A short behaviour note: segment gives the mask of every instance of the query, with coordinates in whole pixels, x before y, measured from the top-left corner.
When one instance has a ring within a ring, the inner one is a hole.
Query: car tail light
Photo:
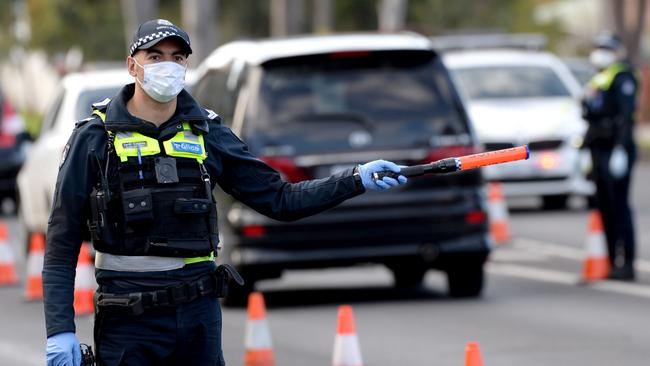
[[[16,144],[16,139],[15,135],[6,134],[0,133],[0,148],[7,148],[12,147]]]
[[[481,224],[485,222],[487,218],[487,215],[485,211],[479,210],[469,211],[465,216],[465,220],[468,224],[472,225],[476,225]]]
[[[258,238],[264,236],[266,233],[266,228],[260,225],[250,225],[248,226],[244,226],[242,229],[242,234],[245,236],[254,238]]]
[[[539,165],[545,170],[551,170],[555,168],[559,165],[559,160],[557,154],[553,153],[542,153],[537,160]]]
[[[312,179],[308,173],[305,169],[298,167],[293,159],[289,157],[263,157],[260,159],[281,173],[281,174],[286,181],[294,183],[299,182],[305,180]]]
[[[456,145],[452,146],[449,146],[432,148],[427,155],[423,163],[428,163],[442,159],[447,158],[454,157],[458,157],[478,153],[479,151],[475,146],[471,145]]]

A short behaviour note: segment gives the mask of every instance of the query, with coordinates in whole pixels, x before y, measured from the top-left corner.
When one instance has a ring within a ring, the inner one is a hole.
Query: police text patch
[[[196,144],[184,142],[172,142],[172,147],[174,151],[191,153],[194,154],[202,154],[202,148],[200,144]]]

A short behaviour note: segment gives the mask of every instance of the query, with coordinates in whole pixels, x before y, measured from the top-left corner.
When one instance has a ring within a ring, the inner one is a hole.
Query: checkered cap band
[[[130,49],[131,56],[138,48],[147,43],[154,40],[168,37],[172,36],[176,36],[184,40],[184,38],[179,34],[175,32],[171,31],[158,31],[160,32],[153,33],[140,38],[135,42],[132,45]]]

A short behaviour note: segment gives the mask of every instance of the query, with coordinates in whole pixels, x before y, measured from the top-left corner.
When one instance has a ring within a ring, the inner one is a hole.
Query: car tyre
[[[458,267],[447,270],[448,288],[449,295],[456,298],[477,297],[481,295],[484,283],[484,273],[483,264],[478,265]]]
[[[542,196],[542,205],[545,210],[559,210],[567,208],[568,199],[568,195],[552,195],[548,196]]]
[[[412,265],[410,266],[391,267],[391,270],[393,274],[394,282],[394,286],[397,288],[413,288],[421,286],[425,275],[428,269],[419,265]]]

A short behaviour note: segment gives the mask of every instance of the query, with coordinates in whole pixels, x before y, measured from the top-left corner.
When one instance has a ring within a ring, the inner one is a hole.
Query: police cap
[[[130,47],[130,55],[132,56],[139,50],[147,49],[153,46],[162,40],[167,38],[174,37],[179,39],[184,47],[188,55],[192,53],[189,37],[186,32],[169,21],[164,19],[156,19],[141,23],[134,33],[132,43]]]

